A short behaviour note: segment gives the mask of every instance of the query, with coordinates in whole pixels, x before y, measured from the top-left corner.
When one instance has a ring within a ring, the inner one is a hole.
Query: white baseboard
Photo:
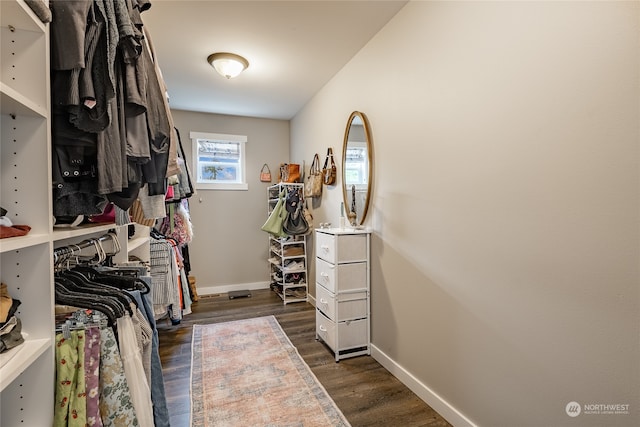
[[[312,306],[316,307],[316,301],[315,297],[310,294],[308,294],[308,301]]]
[[[377,361],[411,390],[451,424],[456,427],[476,427],[476,425],[450,404],[387,355],[374,345],[371,345],[371,355]]]
[[[252,283],[238,284],[232,285],[210,286],[200,287],[202,286],[197,286],[197,291],[199,296],[204,295],[213,295],[227,293],[231,291],[245,290],[270,289],[270,282],[254,282]],[[308,302],[315,307],[316,305],[316,301],[315,297],[308,293]]]
[[[213,286],[197,286],[198,295],[210,295],[227,293],[230,291],[249,290],[266,289],[270,289],[270,282],[258,282],[238,284],[229,285]]]

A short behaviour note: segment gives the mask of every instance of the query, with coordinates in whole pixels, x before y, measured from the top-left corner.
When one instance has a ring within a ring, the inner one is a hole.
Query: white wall
[[[269,287],[268,248],[268,235],[260,230],[267,217],[267,183],[259,182],[260,169],[265,162],[269,165],[275,183],[279,164],[289,160],[289,121],[221,115],[173,110],[172,115],[181,137],[189,167],[193,171],[190,131],[244,135],[248,137],[246,145],[247,180],[249,187],[248,191],[197,190],[197,194],[190,199],[189,205],[194,231],[193,241],[189,245],[192,273],[197,279],[198,294],[224,293],[231,290],[265,288]]]
[[[371,122],[375,157],[373,205],[367,224],[374,229],[372,256],[372,334],[377,357],[399,373],[441,412],[459,425],[473,423],[483,426],[640,426],[639,241],[640,10],[636,2],[410,2],[291,122],[292,160],[308,159],[332,145],[339,154],[346,120],[353,109],[365,112]],[[581,404],[629,404],[629,415],[566,414],[565,406],[573,400]],[[339,222],[340,187],[325,192],[321,205],[315,210],[315,222]]]

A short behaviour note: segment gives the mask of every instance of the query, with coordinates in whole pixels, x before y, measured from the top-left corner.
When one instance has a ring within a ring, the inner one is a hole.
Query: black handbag
[[[300,193],[298,189],[289,190],[286,196],[285,208],[288,213],[292,213],[295,212],[301,202],[301,198]]]
[[[298,190],[292,190],[287,196],[286,204],[285,208],[287,212],[287,215],[283,223],[283,230],[286,234],[295,236],[307,234],[309,230],[309,225],[303,214],[303,204]]]

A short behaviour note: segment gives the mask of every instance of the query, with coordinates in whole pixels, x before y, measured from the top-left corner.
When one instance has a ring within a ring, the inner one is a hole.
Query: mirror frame
[[[359,117],[362,122],[367,149],[368,172],[367,183],[367,188],[363,211],[358,217],[357,226],[362,226],[366,218],[369,208],[372,189],[373,166],[372,145],[370,127],[368,120],[365,114],[359,111],[353,111],[348,119],[344,137],[342,157],[342,183],[343,199],[346,212],[350,212],[351,203],[346,185],[346,167],[345,169],[347,148],[351,126],[355,118]]]

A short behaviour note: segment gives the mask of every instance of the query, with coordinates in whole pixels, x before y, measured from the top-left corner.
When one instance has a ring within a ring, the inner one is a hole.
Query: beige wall
[[[373,205],[367,225],[372,227],[372,334],[374,355],[457,425],[506,426],[640,426],[639,242],[640,40],[638,2],[410,2],[291,122],[292,161],[309,160],[332,145],[339,154],[346,120],[353,109],[366,112],[372,127],[375,159]],[[573,400],[583,404],[629,404],[630,415],[566,415],[564,406]],[[315,213],[316,222],[338,222],[341,190],[328,189]]]
[[[182,140],[189,166],[193,171],[190,131],[245,135],[249,138],[246,145],[247,180],[249,185],[248,191],[199,190],[189,203],[195,237],[189,246],[192,270],[192,275],[196,276],[199,293],[217,293],[232,290],[261,288],[269,286],[269,271],[267,263],[268,235],[259,229],[267,218],[266,184],[259,181],[259,172],[265,161],[270,167],[275,180],[278,165],[289,158],[289,121],[210,114],[173,110],[172,114]]]

